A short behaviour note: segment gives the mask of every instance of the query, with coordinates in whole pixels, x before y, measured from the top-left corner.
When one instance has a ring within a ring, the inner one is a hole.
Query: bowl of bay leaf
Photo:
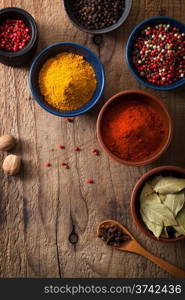
[[[133,190],[131,197],[131,211],[132,217],[137,227],[147,236],[157,241],[164,242],[174,242],[185,239],[185,169],[177,166],[162,166],[153,169],[144,174],[137,182]]]

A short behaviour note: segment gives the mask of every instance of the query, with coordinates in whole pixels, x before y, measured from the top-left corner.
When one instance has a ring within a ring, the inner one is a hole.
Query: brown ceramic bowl
[[[140,90],[127,90],[119,93],[110,98],[105,104],[102,108],[99,114],[97,122],[97,136],[100,144],[103,149],[108,156],[119,163],[124,165],[131,166],[138,166],[147,165],[153,162],[159,158],[167,149],[171,141],[172,135],[172,122],[169,114],[165,106],[160,99],[152,95]],[[162,118],[166,128],[167,128],[167,133],[163,141],[160,146],[151,156],[147,158],[142,160],[134,161],[124,160],[113,153],[111,151],[104,142],[104,138],[102,130],[102,125],[107,112],[111,108],[116,104],[117,105],[118,103],[129,99],[136,99],[137,101],[141,101],[148,104],[156,109]]]
[[[146,181],[157,175],[172,176],[176,176],[180,178],[185,178],[185,169],[180,167],[174,166],[162,166],[153,169],[144,174],[137,182],[132,192],[130,205],[131,213],[133,220],[137,227],[147,236],[157,241],[170,243],[182,240],[185,240],[185,236],[181,236],[177,238],[168,238],[170,239],[165,238],[161,238],[157,239],[153,234],[153,233],[148,230],[145,226],[142,220],[140,213],[139,195]]]

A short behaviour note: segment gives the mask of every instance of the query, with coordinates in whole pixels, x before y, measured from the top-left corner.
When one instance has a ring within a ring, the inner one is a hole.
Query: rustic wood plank
[[[146,167],[132,168],[125,167],[109,160],[103,153],[98,157],[93,157],[90,151],[92,147],[99,147],[97,142],[95,129],[97,116],[102,105],[111,95],[124,89],[138,88],[145,89],[130,74],[123,57],[123,52],[129,33],[136,24],[149,16],[160,15],[169,15],[185,22],[185,4],[183,0],[139,0],[133,0],[133,6],[129,17],[123,26],[115,32],[104,35],[102,44],[98,46],[93,43],[92,36],[78,31],[69,21],[64,11],[62,1],[36,0],[5,0],[0,2],[0,8],[11,6],[21,7],[29,11],[35,18],[39,26],[40,38],[38,51],[42,49],[49,44],[59,41],[76,41],[89,47],[99,55],[105,67],[107,79],[107,84],[103,99],[92,111],[83,116],[76,118],[74,123],[66,124],[62,119],[52,116],[41,109],[33,100],[28,88],[27,77],[27,69],[15,69],[0,65],[0,104],[1,133],[12,132],[20,140],[14,153],[21,153],[23,160],[23,169],[21,175],[14,178],[5,178],[1,170],[0,191],[0,277],[11,277],[169,277],[166,273],[144,258],[132,254],[113,251],[96,238],[96,227],[101,220],[108,218],[117,219],[127,226],[142,244],[153,253],[185,269],[185,263],[183,257],[185,246],[184,242],[169,245],[151,241],[142,234],[133,224],[129,211],[129,206],[131,191],[137,179],[151,167],[167,164],[173,164],[184,166],[185,143],[181,134],[184,122],[184,88],[171,92],[164,92],[148,91],[162,98],[168,107],[173,117],[175,126],[175,135],[169,150],[155,164]],[[74,225],[79,238],[77,245],[73,246],[68,239]],[[62,169],[58,164],[62,161],[68,161],[71,170]],[[92,177],[95,181],[95,185],[89,185],[84,182],[86,177]],[[57,149],[59,143],[66,145],[66,150],[62,152]],[[43,166],[45,161],[51,161],[52,167],[47,169]],[[79,152],[74,152],[73,148],[76,144],[83,149]],[[1,162],[6,154],[1,153]]]

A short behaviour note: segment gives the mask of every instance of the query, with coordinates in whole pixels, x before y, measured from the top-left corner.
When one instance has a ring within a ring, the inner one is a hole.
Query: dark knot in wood
[[[78,236],[76,232],[75,231],[75,227],[73,224],[73,228],[72,231],[69,236],[69,242],[74,245],[77,244],[78,240]]]
[[[94,35],[93,38],[93,42],[98,46],[99,46],[103,43],[103,39],[102,35],[96,34],[98,35]]]

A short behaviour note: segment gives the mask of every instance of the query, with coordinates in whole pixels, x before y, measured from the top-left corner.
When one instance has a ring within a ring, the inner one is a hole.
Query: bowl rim
[[[150,164],[155,161],[161,156],[162,156],[169,146],[172,138],[173,132],[173,127],[172,120],[168,111],[164,103],[157,97],[146,92],[142,90],[132,89],[128,90],[125,90],[118,93],[114,95],[104,104],[99,113],[97,121],[97,134],[98,140],[100,145],[109,157],[110,157],[115,161],[123,165],[136,167],[137,166],[142,166]],[[102,123],[104,115],[107,109],[110,105],[113,102],[118,100],[120,96],[126,95],[127,94],[136,94],[143,95],[147,97],[151,100],[157,102],[163,110],[167,117],[169,126],[169,130],[166,142],[163,146],[160,151],[155,154],[154,156],[144,160],[136,162],[127,161],[120,158],[111,152],[105,144],[103,140],[101,128]]]
[[[176,172],[185,176],[185,168],[173,165],[166,165],[162,166],[156,167],[148,171],[141,176],[136,182],[132,191],[130,201],[130,212],[135,225],[148,237],[149,237],[154,240],[159,242],[172,243],[178,241],[184,240],[185,236],[181,236],[176,238],[166,239],[168,238],[161,238],[157,239],[146,227],[142,225],[141,220],[138,218],[136,210],[136,206],[135,204],[138,198],[138,193],[141,187],[147,180],[147,179],[156,174],[167,171],[172,171]]]
[[[100,60],[98,56],[90,49],[85,46],[78,43],[72,42],[59,42],[51,44],[45,48],[36,56],[32,62],[29,72],[28,78],[29,84],[29,86],[34,98],[40,106],[48,112],[56,116],[63,117],[74,117],[85,113],[94,107],[96,104],[100,99],[103,93],[105,85],[105,73],[103,65]],[[69,112],[63,113],[59,111],[55,110],[55,108],[49,107],[42,101],[37,96],[35,90],[32,85],[32,80],[33,70],[35,66],[36,63],[38,63],[43,54],[47,52],[52,48],[53,48],[60,45],[71,45],[77,48],[81,48],[84,49],[92,55],[97,61],[99,65],[102,76],[101,89],[98,96],[97,96],[96,100],[84,109],[83,109],[79,112]]]
[[[75,26],[80,30],[84,32],[86,32],[92,34],[104,34],[115,30],[119,27],[125,22],[128,17],[132,7],[132,1],[134,0],[125,0],[125,8],[123,13],[120,18],[117,22],[117,23],[108,27],[101,29],[93,30],[87,29],[73,20],[69,14],[68,9],[66,5],[66,2],[69,0],[64,0],[64,7],[67,15],[69,19],[72,23]]]
[[[21,8],[15,7],[8,7],[0,10],[0,18],[1,16],[2,15],[11,12],[15,12],[20,15],[24,16],[29,24],[31,28],[31,38],[27,45],[22,50],[14,52],[10,52],[0,49],[0,55],[4,57],[9,59],[19,57],[25,54],[30,51],[30,49],[34,46],[36,41],[37,41],[38,35],[38,30],[36,22],[32,15],[27,11]]]
[[[131,52],[129,50],[132,45],[135,38],[135,37],[142,26],[151,22],[159,20],[164,20],[168,22],[173,22],[177,23],[177,26],[183,26],[184,28],[184,33],[185,31],[185,24],[184,24],[180,21],[174,18],[166,16],[155,16],[153,17],[147,18],[142,21],[133,28],[130,34],[126,44],[125,53],[124,57],[125,55],[126,62],[130,71],[135,78],[142,84],[146,87],[156,90],[164,91],[171,90],[175,89],[185,84],[185,78],[181,79],[174,83],[170,85],[166,86],[160,86],[151,84],[140,77],[134,69],[131,63],[129,52]]]

